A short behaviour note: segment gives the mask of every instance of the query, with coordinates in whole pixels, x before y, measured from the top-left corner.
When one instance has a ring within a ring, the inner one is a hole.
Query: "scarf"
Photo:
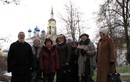
[[[84,41],[81,40],[79,43],[79,45],[88,45],[90,41],[90,39],[87,39]]]

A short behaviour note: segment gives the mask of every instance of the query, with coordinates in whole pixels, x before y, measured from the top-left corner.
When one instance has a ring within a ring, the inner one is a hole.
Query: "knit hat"
[[[108,35],[108,31],[109,32],[108,28],[101,28],[99,32],[104,33],[102,34]]]
[[[68,37],[67,40],[68,42],[72,42],[74,40],[70,37]]]

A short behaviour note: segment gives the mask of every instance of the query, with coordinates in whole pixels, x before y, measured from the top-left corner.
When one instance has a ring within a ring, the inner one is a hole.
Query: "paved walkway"
[[[130,82],[130,73],[120,73],[120,75],[122,82]]]

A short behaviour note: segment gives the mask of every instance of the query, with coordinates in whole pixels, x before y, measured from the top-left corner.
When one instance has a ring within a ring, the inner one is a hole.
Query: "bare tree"
[[[98,17],[98,20],[97,20],[100,25],[100,27],[109,27],[110,31],[110,35],[113,37],[114,37],[115,42],[117,47],[119,48],[119,47],[124,45],[122,44],[126,44],[127,52],[127,60],[130,64],[130,44],[128,32],[129,32],[128,29],[129,25],[128,20],[129,16],[128,7],[129,0],[106,0],[103,5],[101,5],[100,11],[98,15],[99,19]]]
[[[82,19],[83,13],[78,10],[79,9],[75,7],[74,3],[70,0],[69,3],[64,5],[65,9],[67,15],[66,16],[62,16],[60,13],[60,17],[63,22],[65,22],[66,30],[67,30],[67,34],[69,34],[73,39],[74,41],[76,38],[77,33],[78,35],[79,36],[83,30],[82,22],[84,21]]]
[[[0,0],[3,4],[3,5],[10,4],[15,3],[13,4],[19,5],[20,4],[20,0]]]
[[[129,4],[128,6],[129,2],[129,0],[121,0],[123,1],[116,0],[117,4],[118,3],[122,10],[123,24],[125,35],[125,39],[127,51],[127,60],[130,65],[130,41],[128,33],[129,21],[128,23],[129,13],[128,8]]]

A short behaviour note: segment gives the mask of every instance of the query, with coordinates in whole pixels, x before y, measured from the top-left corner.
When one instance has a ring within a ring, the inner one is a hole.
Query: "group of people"
[[[95,47],[93,42],[89,39],[89,35],[85,33],[81,35],[80,34],[79,40],[78,42],[72,41],[67,41],[65,35],[61,34],[60,33],[56,39],[56,43],[54,45],[54,43],[50,38],[46,38],[44,42],[44,45],[41,45],[41,41],[37,36],[34,40],[32,46],[24,40],[25,36],[24,32],[19,32],[18,35],[18,40],[10,45],[10,46],[7,59],[7,71],[12,73],[11,82],[54,82],[55,75],[56,77],[56,82],[95,82],[92,78],[93,74],[95,68],[97,68],[97,75],[96,82],[107,82],[107,76],[109,73],[113,73],[116,71],[115,67],[115,63],[114,44],[113,40],[108,34],[108,29],[104,28],[103,28],[99,31],[100,39],[97,45],[97,48]]]

